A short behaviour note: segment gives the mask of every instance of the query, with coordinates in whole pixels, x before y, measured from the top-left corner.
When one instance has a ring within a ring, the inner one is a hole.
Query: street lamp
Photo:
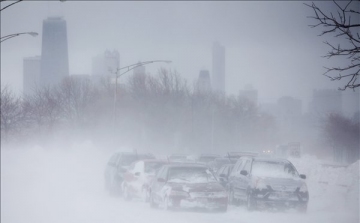
[[[110,72],[113,72],[111,73],[115,74],[115,83],[114,102],[114,125],[115,127],[116,117],[116,111],[117,93],[117,82],[118,78],[122,76],[128,72],[138,67],[152,63],[156,63],[161,62],[166,63],[170,63],[173,61],[165,60],[155,60],[151,61],[139,62],[138,63],[130,65],[125,67],[119,68],[118,67],[114,73],[111,69]]]
[[[8,35],[1,37],[1,42],[3,42],[11,38],[21,35],[26,34],[30,35],[34,37],[35,37],[39,34],[36,32],[25,32],[21,33],[17,33]]]

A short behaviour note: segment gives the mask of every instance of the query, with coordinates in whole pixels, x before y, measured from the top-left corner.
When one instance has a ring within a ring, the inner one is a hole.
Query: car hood
[[[184,191],[189,193],[194,192],[210,192],[223,191],[225,190],[222,185],[216,182],[202,183],[182,183],[172,182],[168,182],[167,185],[173,190],[180,191]]]

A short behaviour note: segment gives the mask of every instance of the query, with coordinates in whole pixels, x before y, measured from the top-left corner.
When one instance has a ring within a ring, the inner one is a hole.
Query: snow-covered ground
[[[219,222],[226,223],[234,222],[239,223],[283,222],[300,223],[359,223],[359,162],[347,168],[331,168],[320,165],[321,161],[311,156],[306,156],[300,159],[291,160],[300,172],[307,175],[307,182],[310,194],[310,202],[307,214],[301,214],[294,212],[248,212],[242,207],[230,207],[227,213],[168,212],[161,210],[154,210],[141,201],[126,201],[122,199],[108,196],[104,189],[104,168],[112,152],[108,151],[103,151],[94,147],[91,143],[83,143],[72,148],[54,149],[46,149],[37,147],[28,149],[16,149],[2,148],[1,153],[1,223],[8,223],[75,222],[98,223],[103,222],[156,223],[160,222],[183,223]]]

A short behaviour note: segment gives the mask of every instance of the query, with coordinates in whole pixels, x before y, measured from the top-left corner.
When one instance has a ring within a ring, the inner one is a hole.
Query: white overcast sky
[[[1,77],[2,85],[7,84],[13,87],[16,91],[21,92],[22,88],[23,57],[41,55],[41,43],[42,21],[49,16],[63,16],[67,22],[68,34],[70,74],[91,74],[91,58],[108,50],[118,49],[120,56],[120,65],[124,66],[140,61],[163,59],[174,61],[171,65],[152,64],[147,66],[147,71],[154,74],[160,66],[177,70],[191,84],[198,76],[200,69],[206,68],[211,72],[211,48],[214,41],[219,41],[226,49],[226,89],[228,94],[235,94],[246,85],[250,84],[259,91],[259,102],[275,102],[280,96],[290,96],[302,99],[304,108],[311,99],[313,89],[336,89],[343,86],[338,82],[332,82],[322,75],[324,71],[323,66],[342,63],[339,61],[320,58],[329,50],[322,42],[326,39],[317,36],[322,29],[312,29],[307,26],[316,22],[306,17],[313,14],[312,10],[298,1],[293,2],[233,1],[226,2],[216,1],[206,2],[178,1],[141,2],[105,1],[67,1],[63,3],[56,1],[25,1],[8,8],[1,13],[1,36],[18,32],[33,31],[40,33],[39,37],[19,36],[1,44]],[[315,2],[326,10],[334,10],[334,5],[331,1]],[[9,3],[1,3],[2,7]]]

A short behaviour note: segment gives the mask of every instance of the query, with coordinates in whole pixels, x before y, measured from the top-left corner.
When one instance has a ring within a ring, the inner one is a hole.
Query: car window
[[[161,175],[164,169],[164,167],[160,168],[156,175],[156,178],[160,178]]]
[[[236,168],[235,167],[233,171],[237,174],[240,174],[241,169],[242,170],[244,163],[245,165],[245,160],[241,159],[240,158],[239,163]]]
[[[166,176],[167,168],[163,167],[165,168],[162,168],[161,172],[159,172],[158,178],[162,178],[166,180]]]
[[[236,163],[230,175],[232,175],[233,176],[237,174],[237,171],[239,167],[240,167],[242,163],[242,159],[239,159]]]
[[[247,160],[243,168],[243,170],[245,170],[249,173],[250,173],[251,163],[251,161],[249,160]]]

